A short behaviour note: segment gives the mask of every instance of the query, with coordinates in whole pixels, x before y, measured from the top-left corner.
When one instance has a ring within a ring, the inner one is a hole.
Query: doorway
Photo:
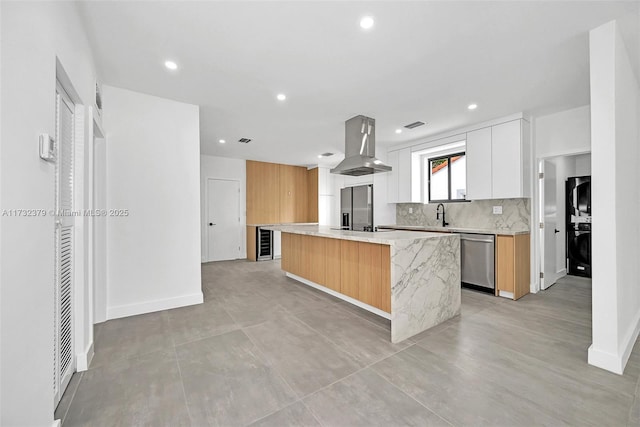
[[[539,245],[540,289],[547,289],[558,280],[568,274],[568,239],[569,231],[567,225],[567,196],[566,183],[571,177],[591,175],[591,153],[576,154],[557,156],[540,159],[538,163],[539,181],[539,206],[538,217],[541,225],[539,229]]]
[[[229,180],[208,178],[206,192],[206,212],[207,262],[237,259],[240,259],[242,234],[240,208],[240,182],[236,180]]]
[[[75,248],[75,219],[73,215],[74,203],[75,164],[74,159],[76,130],[75,104],[60,82],[56,86],[56,126],[55,207],[54,223],[55,227],[55,270],[54,303],[55,310],[54,325],[54,407],[59,402],[75,370],[74,313],[74,294],[75,270],[74,266]]]

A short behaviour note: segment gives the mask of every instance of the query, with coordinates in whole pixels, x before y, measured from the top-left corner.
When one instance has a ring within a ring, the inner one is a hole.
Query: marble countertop
[[[432,239],[439,239],[447,236],[447,234],[426,232],[422,231],[396,230],[372,232],[365,232],[342,230],[333,229],[329,226],[309,225],[282,225],[264,226],[265,229],[290,233],[338,239],[390,245],[408,241]]]
[[[461,228],[453,226],[441,227],[443,226],[415,226],[393,225],[385,225],[383,226],[378,226],[378,229],[383,229],[402,230],[424,232],[453,233],[473,233],[484,234],[507,235],[515,235],[528,234],[531,232],[527,230],[516,231],[505,229],[472,228]]]

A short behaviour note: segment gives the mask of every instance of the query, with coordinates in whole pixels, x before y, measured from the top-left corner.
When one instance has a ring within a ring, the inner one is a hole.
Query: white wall
[[[575,156],[575,176],[586,176],[591,175],[591,154],[585,154],[581,155]]]
[[[628,54],[614,20],[595,29],[590,32],[590,74],[591,96],[592,154],[595,160],[592,164],[592,205],[593,223],[592,240],[593,278],[592,282],[593,302],[593,342],[589,350],[589,363],[617,373],[623,372],[640,327],[640,290],[638,260],[640,256],[638,244],[640,237],[637,216],[640,206],[640,185],[637,168],[640,157],[640,119],[640,88],[629,61]]]
[[[241,225],[242,231],[240,257],[246,258],[246,160],[219,157],[207,155],[200,155],[201,195],[201,245],[202,263],[208,258],[207,234],[208,230],[206,215],[206,196],[207,186],[206,179],[212,178],[232,180],[236,180],[240,182],[240,193]]]
[[[60,60],[81,100],[87,106],[91,104],[96,75],[90,47],[82,28],[82,23],[74,3],[48,2],[1,2],[1,51],[2,73],[0,171],[0,204],[2,209],[54,209],[54,165],[40,160],[37,154],[37,138],[39,133],[55,134],[55,105],[56,57]],[[0,279],[2,283],[0,351],[0,389],[2,413],[1,425],[50,426],[53,421],[53,326],[54,218],[48,215],[44,217],[0,217],[1,242]],[[80,339],[92,340],[92,327],[80,332]],[[77,176],[78,181],[86,182],[86,176]],[[86,132],[90,123],[84,123]]]
[[[568,154],[585,153],[590,151],[591,143],[590,112],[590,105],[580,107],[545,116],[538,117],[534,119],[535,135],[535,145],[534,152],[536,158],[542,158]]]
[[[199,107],[104,85],[103,90],[104,125],[107,132],[107,202],[110,209],[129,209],[129,217],[109,217],[107,248],[108,269],[107,318],[116,318],[198,303],[202,302],[200,263],[200,190]]]

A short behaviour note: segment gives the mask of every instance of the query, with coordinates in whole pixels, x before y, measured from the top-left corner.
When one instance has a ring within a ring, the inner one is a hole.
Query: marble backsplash
[[[452,226],[462,228],[475,228],[498,229],[513,231],[530,231],[530,220],[531,204],[528,198],[513,199],[482,200],[467,202],[445,204],[447,222]],[[432,204],[401,203],[396,205],[396,225],[427,226],[441,226],[441,221],[436,219],[436,203]],[[493,206],[502,206],[502,214],[493,214]],[[410,208],[414,210],[409,214]]]

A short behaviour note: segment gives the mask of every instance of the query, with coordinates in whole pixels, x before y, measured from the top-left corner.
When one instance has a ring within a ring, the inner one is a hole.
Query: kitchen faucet
[[[445,227],[450,224],[445,221],[445,206],[441,203],[440,202],[437,206],[436,211],[436,219],[440,219],[440,214],[442,217],[442,226]],[[442,206],[442,210],[440,213],[440,209]]]

